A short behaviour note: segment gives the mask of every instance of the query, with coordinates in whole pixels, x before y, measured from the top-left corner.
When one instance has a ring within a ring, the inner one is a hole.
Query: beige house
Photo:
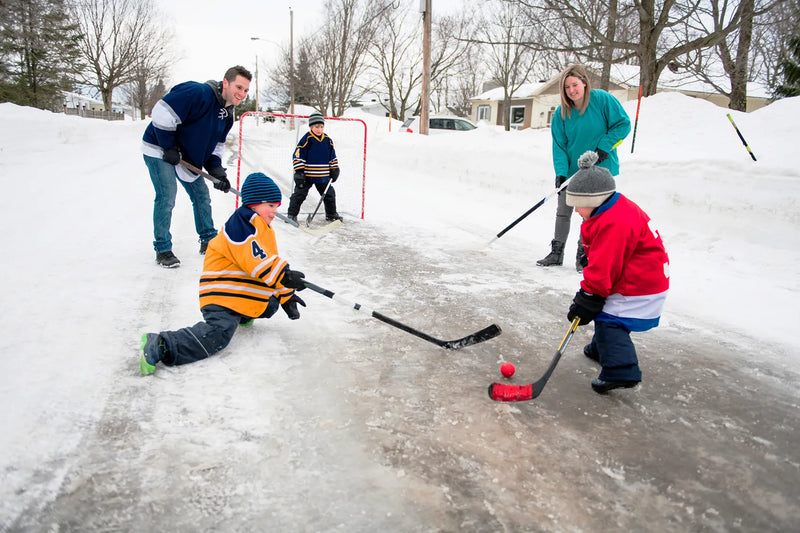
[[[481,94],[471,99],[472,106],[471,119],[476,122],[481,121],[494,125],[503,125],[504,114],[509,113],[511,129],[538,128],[549,127],[554,113],[561,102],[558,83],[560,74],[548,80],[522,85],[513,95],[508,110],[504,108],[502,87],[489,87]],[[709,85],[686,77],[665,69],[659,80],[659,92],[676,91],[692,97],[704,99],[722,107],[728,107],[728,97],[718,93]],[[613,65],[608,91],[621,102],[638,99],[639,67],[626,65]],[[747,110],[752,111],[763,107],[769,103],[770,99],[765,89],[754,84],[748,84]],[[600,76],[597,71],[587,68],[593,88],[599,86]]]

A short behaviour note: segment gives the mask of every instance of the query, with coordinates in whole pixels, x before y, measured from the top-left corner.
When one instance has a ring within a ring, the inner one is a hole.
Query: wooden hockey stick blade
[[[540,395],[569,343],[580,322],[580,318],[576,317],[571,324],[569,329],[562,340],[548,368],[542,377],[534,383],[519,385],[493,382],[488,388],[488,393],[490,398],[495,401],[511,402],[528,401],[534,399]]]

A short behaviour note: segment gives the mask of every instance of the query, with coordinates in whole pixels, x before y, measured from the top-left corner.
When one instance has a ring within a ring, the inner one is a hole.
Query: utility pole
[[[290,11],[290,67],[289,72],[290,80],[289,78],[290,88],[290,114],[294,116],[294,65],[293,42],[293,12],[290,6],[289,13]],[[294,117],[291,117],[291,127],[293,131],[295,126],[294,121]]]
[[[423,74],[421,95],[420,133],[428,136],[429,124],[429,100],[431,69],[431,20],[432,16],[431,11],[432,5],[432,0],[420,0],[420,8],[423,13]]]

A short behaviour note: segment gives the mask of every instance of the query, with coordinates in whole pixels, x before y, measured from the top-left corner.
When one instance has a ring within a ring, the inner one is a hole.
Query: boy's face
[[[275,203],[271,202],[269,203],[262,203],[252,206],[252,210],[258,214],[268,225],[272,225],[271,224],[277,214],[280,203]]]
[[[590,207],[575,207],[575,211],[585,220],[589,218],[594,208]]]
[[[310,125],[310,129],[314,135],[319,136],[321,136],[324,130],[324,124],[322,123],[318,123],[311,126]]]

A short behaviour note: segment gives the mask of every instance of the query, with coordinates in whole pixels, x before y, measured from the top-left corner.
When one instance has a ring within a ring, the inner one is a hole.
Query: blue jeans
[[[212,217],[209,191],[204,179],[198,178],[194,182],[188,183],[178,179],[174,166],[160,159],[144,155],[144,161],[148,169],[155,191],[155,196],[153,213],[154,239],[153,243],[156,253],[170,251],[172,247],[170,228],[172,215],[177,192],[177,181],[181,184],[186,191],[192,203],[194,215],[195,227],[201,242],[206,242],[210,240],[217,234]]]
[[[591,342],[592,350],[599,354],[599,361],[602,367],[599,378],[606,381],[641,381],[642,374],[638,364],[638,360],[634,345],[630,337],[630,331],[618,324],[595,320],[595,331]]]

